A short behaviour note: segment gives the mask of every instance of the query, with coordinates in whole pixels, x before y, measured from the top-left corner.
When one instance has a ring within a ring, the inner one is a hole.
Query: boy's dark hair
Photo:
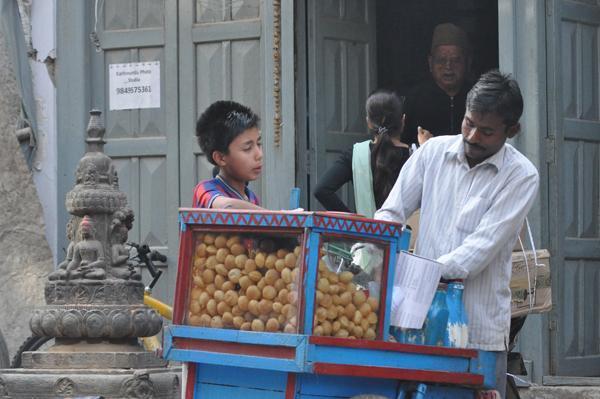
[[[246,130],[258,127],[259,117],[248,107],[233,101],[217,101],[212,104],[202,113],[197,122],[196,127],[196,134],[199,146],[210,162],[216,165],[213,159],[213,152],[217,151],[227,154],[229,145],[235,138]]]
[[[468,93],[466,101],[466,106],[467,110],[483,114],[494,113],[501,117],[507,128],[513,126],[518,123],[523,111],[523,101],[520,89],[518,83],[508,74],[504,74],[497,70],[492,70],[483,74]]]

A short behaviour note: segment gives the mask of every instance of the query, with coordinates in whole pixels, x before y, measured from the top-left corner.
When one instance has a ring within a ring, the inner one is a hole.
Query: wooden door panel
[[[600,33],[600,5],[596,3],[562,0],[554,3],[553,18],[549,31],[555,47],[550,53],[557,59],[550,59],[549,63],[557,80],[558,87],[548,95],[556,109],[549,112],[550,124],[556,132],[556,142],[557,162],[551,166],[550,175],[558,177],[554,186],[549,189],[557,194],[551,196],[550,206],[559,210],[555,231],[557,246],[553,255],[553,283],[556,327],[553,331],[552,359],[553,371],[560,375],[599,375],[600,349],[600,296],[596,285],[600,282],[600,129],[598,84],[600,67],[598,59],[599,49],[598,37]]]

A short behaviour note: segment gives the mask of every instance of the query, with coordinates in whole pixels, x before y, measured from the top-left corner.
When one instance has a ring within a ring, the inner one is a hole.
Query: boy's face
[[[263,157],[261,138],[258,128],[252,128],[246,130],[235,138],[229,145],[227,154],[216,151],[212,155],[220,169],[220,173],[229,180],[241,182],[246,182],[256,180],[260,175],[262,171]]]

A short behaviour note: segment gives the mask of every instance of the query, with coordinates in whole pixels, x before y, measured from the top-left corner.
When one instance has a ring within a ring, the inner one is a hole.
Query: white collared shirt
[[[413,154],[405,164],[390,194],[373,218],[404,223],[415,210],[421,208],[416,254],[444,263],[443,278],[465,280],[464,302],[469,322],[469,346],[477,349],[495,351],[506,350],[509,335],[511,294],[509,286],[511,275],[511,253],[524,220],[535,199],[539,184],[538,172],[532,163],[509,144],[505,144],[497,153],[471,169],[464,154],[462,135],[436,137],[429,140]]]

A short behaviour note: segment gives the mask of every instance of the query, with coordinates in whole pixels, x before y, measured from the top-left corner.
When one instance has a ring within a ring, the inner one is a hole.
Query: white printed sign
[[[433,260],[417,256],[407,252],[403,251],[398,256],[395,273],[391,309],[391,324],[398,327],[407,328],[421,329],[431,304],[441,276],[441,264]]]
[[[119,64],[109,64],[109,106],[110,110],[121,110],[151,108],[160,108],[160,61],[153,61],[151,62],[146,62]]]

